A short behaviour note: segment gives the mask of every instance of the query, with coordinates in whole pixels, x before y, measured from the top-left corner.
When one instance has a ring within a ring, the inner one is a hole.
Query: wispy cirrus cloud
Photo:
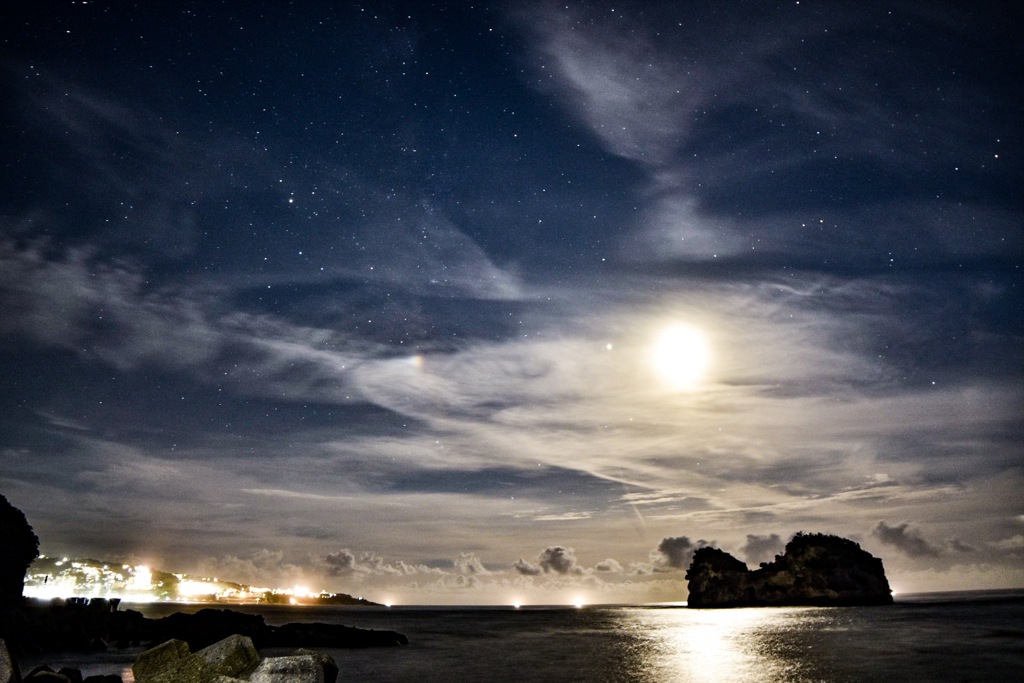
[[[900,9],[923,35],[918,43],[887,31],[865,38],[870,13],[834,8],[827,31],[799,8],[756,8],[742,21],[692,7],[682,22],[667,3],[652,3],[643,8],[582,8],[539,2],[517,16],[539,51],[532,63],[535,87],[550,94],[599,139],[606,150],[636,163],[648,181],[638,200],[643,215],[622,247],[622,257],[642,263],[672,260],[687,262],[729,258],[755,264],[810,268],[863,261],[866,255],[889,256],[948,259],[968,251],[998,257],[1021,252],[1018,209],[1007,209],[1006,189],[982,190],[997,141],[981,135],[979,120],[991,120],[994,131],[1004,111],[982,106],[988,84],[928,72],[931,29],[949,29],[937,14],[912,6]],[[913,177],[956,175],[964,158],[973,158],[970,175],[959,173],[965,195],[954,198],[923,194]],[[896,58],[935,88],[902,88],[886,67]],[[825,177],[836,189],[822,196],[806,190]],[[753,28],[766,20],[786,27],[768,33]],[[825,62],[815,57],[824,50],[833,56]],[[971,225],[966,232],[953,224]]]

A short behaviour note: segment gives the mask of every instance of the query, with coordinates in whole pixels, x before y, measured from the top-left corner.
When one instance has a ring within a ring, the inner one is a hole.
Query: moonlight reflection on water
[[[699,682],[784,680],[793,668],[770,645],[769,634],[785,627],[787,621],[802,619],[799,610],[768,610],[751,608],[722,610],[635,610],[628,614],[627,619],[640,622],[640,629],[650,635],[646,669],[652,680],[682,680]]]

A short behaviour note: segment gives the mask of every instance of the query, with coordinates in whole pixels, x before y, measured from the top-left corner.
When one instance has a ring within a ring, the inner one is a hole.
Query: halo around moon
[[[706,372],[710,361],[710,347],[706,336],[699,329],[687,324],[675,324],[663,330],[656,339],[651,349],[651,360],[654,371],[671,387],[678,390],[693,390]]]

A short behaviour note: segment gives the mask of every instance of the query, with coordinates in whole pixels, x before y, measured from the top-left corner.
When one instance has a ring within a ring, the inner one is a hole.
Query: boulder
[[[83,683],[83,678],[80,670],[68,667],[64,667],[55,672],[51,667],[45,665],[41,665],[36,667],[21,679],[25,683]]]
[[[260,662],[260,657],[251,639],[247,636],[234,634],[197,652],[194,656],[202,661],[203,668],[212,676],[219,675],[242,678],[257,667]]]
[[[308,655],[315,658],[323,671],[324,679],[324,683],[336,683],[339,673],[339,669],[333,657],[323,652],[301,648],[292,653],[294,655]]]
[[[170,640],[140,654],[132,668],[136,683],[202,683],[202,660],[193,657],[186,642],[179,640]]]
[[[0,638],[0,683],[21,683],[22,681],[20,670],[15,660],[8,649],[6,641]]]
[[[281,657],[271,657],[263,660],[249,678],[249,683],[324,683],[323,669],[316,658],[310,655],[293,655]]]
[[[251,639],[247,636],[235,634],[192,654],[185,641],[171,640],[141,654],[133,666],[136,683],[207,683],[216,677],[244,678],[259,665],[260,659]]]
[[[103,675],[94,675],[84,678],[83,683],[123,683],[122,679],[119,675],[113,674],[107,674]]]

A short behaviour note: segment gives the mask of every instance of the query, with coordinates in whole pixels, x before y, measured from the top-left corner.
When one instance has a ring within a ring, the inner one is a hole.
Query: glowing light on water
[[[784,661],[765,654],[766,634],[802,613],[784,608],[773,609],[741,608],[721,610],[651,610],[634,613],[633,627],[639,625],[642,631],[651,635],[650,648],[647,654],[649,670],[659,680],[683,680],[698,683],[745,682],[786,679]]]

